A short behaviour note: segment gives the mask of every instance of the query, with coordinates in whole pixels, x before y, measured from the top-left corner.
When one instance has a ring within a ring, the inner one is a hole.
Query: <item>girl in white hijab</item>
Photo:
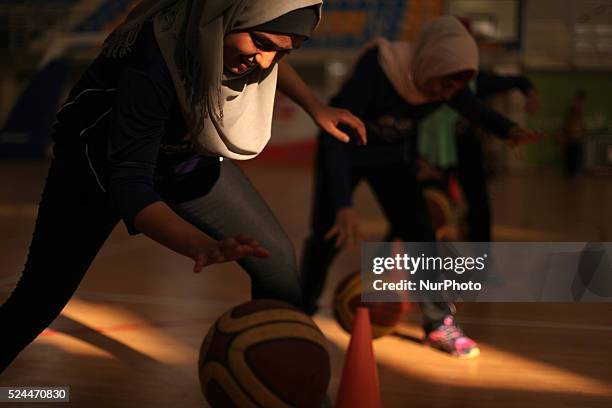
[[[346,108],[365,122],[368,133],[368,146],[362,147],[337,143],[323,132],[319,139],[315,181],[315,193],[311,224],[311,234],[305,243],[302,270],[305,306],[308,313],[316,313],[318,298],[322,292],[328,267],[341,247],[354,245],[361,237],[360,227],[352,203],[352,191],[361,180],[367,180],[375,194],[391,227],[391,237],[410,242],[435,241],[435,236],[416,177],[417,160],[416,143],[416,131],[419,120],[446,103],[463,115],[491,131],[516,143],[528,141],[537,137],[536,133],[521,128],[509,120],[486,108],[466,87],[478,70],[478,49],[474,40],[462,24],[454,17],[446,16],[432,21],[421,32],[415,43],[395,42],[379,39],[366,46],[352,73],[339,92],[331,101],[331,106]],[[454,322],[454,307],[445,303],[430,302],[421,304],[425,319],[426,341],[431,345],[459,357],[473,357],[479,353],[476,343],[464,335]]]
[[[320,20],[321,0],[142,0],[107,40],[100,56],[89,67],[58,112],[53,135],[55,147],[24,272],[15,290],[0,309],[0,373],[18,353],[51,323],[71,297],[101,246],[121,218],[132,235],[141,232],[163,245],[193,260],[195,273],[207,265],[237,260],[251,276],[253,297],[280,299],[301,308],[301,292],[292,245],[268,207],[239,168],[228,159],[247,160],[259,154],[270,138],[273,101],[277,85],[307,110],[319,125],[342,141],[349,137],[335,127],[341,123],[349,124],[365,139],[364,125],[347,111],[322,105],[287,64],[278,61],[310,36]]]

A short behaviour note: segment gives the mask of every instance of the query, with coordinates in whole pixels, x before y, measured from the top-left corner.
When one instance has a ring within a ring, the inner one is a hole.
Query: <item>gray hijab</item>
[[[319,20],[322,0],[142,0],[131,12],[126,19],[107,39],[104,46],[104,54],[111,57],[121,57],[129,53],[145,20],[153,18],[155,35],[173,80],[179,101],[190,131],[190,136],[196,151],[201,154],[216,155],[241,160],[253,158],[263,150],[270,137],[273,108],[277,77],[277,63],[265,70],[255,69],[243,75],[230,77],[224,76],[223,53],[223,41],[227,33],[259,26],[295,10],[318,5]]]

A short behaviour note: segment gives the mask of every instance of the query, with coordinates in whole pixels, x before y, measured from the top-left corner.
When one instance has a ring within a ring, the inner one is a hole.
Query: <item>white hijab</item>
[[[194,148],[200,154],[222,156],[233,159],[244,160],[252,158],[261,152],[270,139],[272,117],[278,69],[276,64],[265,70],[257,68],[242,75],[229,77],[224,76],[223,53],[223,42],[226,34],[232,31],[251,28],[273,20],[291,11],[319,4],[319,20],[322,0],[142,0],[128,16],[125,22],[110,35],[105,44],[105,55],[120,57],[128,53],[143,22],[148,18],[153,17],[155,35],[161,51],[171,74],[182,110],[187,122]]]
[[[399,41],[391,42],[383,38],[376,39],[367,48],[377,47],[379,51],[379,62],[385,74],[401,97],[411,103],[426,103],[430,100],[418,90],[431,78],[444,76],[463,71],[478,71],[479,62],[478,47],[472,36],[456,17],[444,16],[436,19],[426,25],[420,32],[414,44]]]

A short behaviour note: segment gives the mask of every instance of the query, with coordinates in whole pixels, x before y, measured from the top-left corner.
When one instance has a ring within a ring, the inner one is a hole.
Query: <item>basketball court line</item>
[[[0,278],[0,287],[2,287],[16,284],[21,275],[20,273],[18,274],[13,274],[6,277]]]
[[[118,303],[154,305],[163,306],[170,306],[190,308],[202,308],[206,307],[223,308],[228,308],[233,304],[232,301],[207,298],[203,300],[158,296],[116,293],[102,292],[78,291],[75,296],[80,299],[87,300]],[[612,332],[612,325],[577,324],[569,323],[563,323],[539,320],[535,321],[512,319],[505,319],[469,317],[459,317],[460,323],[479,325],[514,327],[539,328],[570,330],[586,330],[608,332]],[[409,318],[404,321],[412,323],[417,323],[420,321],[416,318]],[[0,293],[9,293],[5,291],[0,291]],[[237,304],[241,300],[236,300]]]
[[[104,301],[116,303],[143,304],[163,306],[173,306],[191,308],[213,307],[218,308],[228,307],[232,304],[231,301],[208,298],[204,300],[133,294],[102,292],[78,291],[75,296],[83,300]],[[514,319],[498,319],[471,317],[459,317],[460,323],[479,325],[514,327],[543,328],[569,330],[612,331],[612,325],[575,324],[544,321],[534,321]],[[419,323],[418,318],[410,318],[405,321],[412,323]],[[0,293],[5,294],[11,293],[0,289]]]
[[[533,321],[513,319],[480,318],[476,317],[468,317],[458,316],[457,319],[462,324],[484,325],[491,326],[519,327],[540,328],[570,330],[582,330],[605,331],[612,331],[612,325],[602,325],[582,324],[564,323],[544,321]],[[421,320],[414,318],[404,320],[413,323],[420,323]]]
[[[34,218],[38,211],[38,204],[0,204],[0,217],[21,217]]]
[[[108,301],[121,303],[150,304],[165,306],[198,307],[214,306],[215,307],[226,307],[232,303],[225,300],[208,299],[202,300],[155,296],[145,295],[123,294],[113,293],[77,292],[76,296],[84,300]],[[513,319],[498,319],[471,317],[460,317],[459,320],[463,323],[481,325],[491,325],[515,327],[550,328],[558,329],[579,330],[612,331],[612,326],[603,325],[581,324],[563,323],[544,321],[533,321]],[[420,321],[417,319],[407,319],[412,323]]]
[[[95,333],[101,334],[152,329],[180,327],[192,325],[198,323],[203,323],[210,322],[212,318],[206,317],[167,321],[149,321],[142,323],[129,323],[95,326],[88,326],[87,328],[65,329],[61,330],[50,327],[45,329],[39,336],[46,337],[60,335],[69,335]]]
[[[190,308],[202,308],[207,306],[216,308],[227,307],[232,304],[231,300],[212,299],[208,298],[200,300],[194,298],[190,299],[171,297],[131,294],[103,292],[77,291],[75,297],[83,300],[98,301],[103,301],[119,303],[142,304],[164,306],[174,306]],[[237,299],[236,302],[242,302]]]

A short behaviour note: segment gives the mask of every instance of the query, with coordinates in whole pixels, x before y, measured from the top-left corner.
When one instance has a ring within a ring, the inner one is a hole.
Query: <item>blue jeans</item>
[[[23,273],[15,289],[0,309],[0,374],[12,362],[19,352],[35,339],[58,315],[71,298],[96,255],[120,219],[112,209],[108,194],[101,190],[87,160],[84,145],[78,141],[61,143],[55,147],[55,157],[51,164],[42,196],[32,240]],[[193,175],[187,183],[208,183],[204,195],[185,201],[174,202],[172,206],[179,215],[215,239],[244,234],[257,240],[273,254],[267,259],[247,258],[239,263],[251,277],[253,298],[270,298],[285,301],[297,307],[302,308],[301,291],[293,246],[267,205],[241,170],[228,159]]]

